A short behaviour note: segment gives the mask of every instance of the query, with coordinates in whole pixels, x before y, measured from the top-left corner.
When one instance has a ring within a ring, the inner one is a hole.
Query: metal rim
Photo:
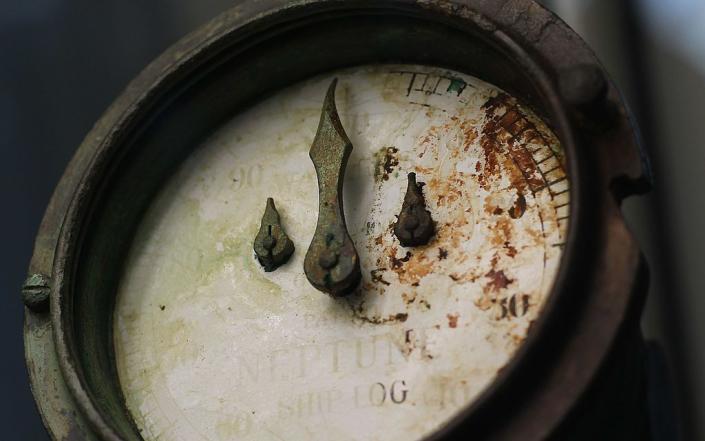
[[[83,381],[79,366],[74,365],[67,322],[71,314],[71,305],[65,304],[68,291],[72,289],[71,278],[72,266],[80,236],[80,218],[85,215],[97,175],[105,169],[99,163],[109,160],[108,152],[121,141],[115,134],[134,119],[147,116],[140,115],[149,104],[172,87],[173,83],[217,55],[229,39],[248,26],[266,23],[268,17],[310,7],[339,8],[372,7],[366,2],[317,1],[289,7],[280,7],[284,3],[275,1],[260,7],[253,6],[246,16],[226,15],[216,20],[215,29],[207,27],[187,38],[153,64],[130,88],[138,93],[120,99],[131,101],[120,113],[109,113],[99,124],[103,132],[99,143],[88,138],[83,147],[94,152],[64,218],[54,260],[51,299],[51,313],[55,342],[64,379],[84,415],[103,439],[114,440],[122,439],[105,419],[92,401]],[[551,109],[552,121],[568,154],[571,183],[571,218],[568,242],[554,287],[543,313],[523,346],[505,370],[474,404],[432,438],[452,435],[460,423],[473,420],[472,416],[490,412],[492,399],[505,388],[508,380],[516,377],[523,361],[551,328],[551,323],[547,323],[559,306],[564,306],[570,267],[567,263],[576,260],[575,255],[580,252],[581,232],[586,230],[582,202],[589,198],[581,184],[591,181],[580,178],[585,175],[580,157],[589,146],[576,144],[573,133],[572,109],[565,107],[563,99],[557,91],[554,73],[548,74],[542,66],[558,69],[542,56],[535,46],[503,31],[497,22],[512,15],[498,7],[496,16],[482,13],[490,7],[470,1],[448,1],[420,4],[410,1],[376,2],[378,8],[386,7],[453,15],[452,19],[487,31],[487,35],[510,56],[517,57]],[[570,404],[583,392],[608,350],[625,316],[632,292],[627,289],[616,307],[621,308],[608,326],[611,330],[594,352],[602,354],[575,379],[575,389],[562,394],[561,404]],[[542,430],[529,423],[522,439],[537,439],[550,432],[570,407],[560,406],[543,413]],[[547,23],[574,37],[556,18],[540,9]],[[636,246],[628,242],[625,246],[626,263],[632,264]],[[578,39],[569,44],[586,54],[593,63],[597,64]],[[618,217],[607,200],[606,216]],[[531,2],[522,1],[517,7],[540,8]],[[606,173],[610,181],[623,169]],[[172,64],[174,52],[183,52],[177,62]],[[509,432],[503,430],[491,436],[502,437]],[[630,128],[625,121],[624,133],[630,133]],[[628,273],[621,287],[630,282]],[[489,435],[492,431],[488,428],[480,431]],[[474,418],[477,428],[483,426]],[[602,268],[609,274],[609,268]]]

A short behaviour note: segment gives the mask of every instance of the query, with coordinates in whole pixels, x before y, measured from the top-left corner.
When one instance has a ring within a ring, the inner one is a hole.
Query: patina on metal
[[[577,107],[585,107],[605,98],[607,91],[607,80],[602,72],[597,66],[588,64],[574,66],[561,72],[559,82],[559,89],[564,99],[570,104]]]
[[[334,79],[328,89],[324,102],[318,129],[309,153],[317,173],[319,192],[319,211],[316,229],[304,261],[304,269],[307,279],[316,289],[334,296],[344,296],[353,291],[361,281],[361,272],[358,254],[346,228],[342,194],[346,165],[353,148],[350,140],[344,130],[338,114],[335,102],[335,90],[338,79]]]
[[[565,90],[558,90],[562,73],[586,64],[606,75],[592,51],[566,24],[533,0],[494,1],[476,0],[383,0],[354,2],[265,0],[243,2],[172,47],[141,73],[112,105],[85,138],[53,194],[36,238],[29,273],[49,276],[49,314],[26,308],[24,342],[29,376],[38,407],[52,440],[142,440],[124,404],[114,362],[112,316],[124,259],[136,227],[156,191],[200,142],[236,113],[267,94],[313,76],[345,66],[393,61],[449,67],[482,78],[522,99],[552,126],[567,152],[566,167],[571,180],[570,226],[562,263],[543,315],[536,320],[523,348],[479,399],[430,439],[437,440],[471,436],[479,440],[609,439],[646,440],[641,355],[640,312],[645,292],[646,270],[635,238],[625,224],[620,208],[621,198],[648,189],[648,178],[634,125],[615,85],[610,80],[601,103],[614,110],[614,120],[603,130],[589,131],[590,112],[578,117]]]
[[[611,124],[618,116],[618,110],[607,100],[608,80],[603,71],[595,64],[580,64],[562,70],[559,75],[558,86],[559,92],[565,101],[572,107],[578,124],[592,131],[603,131],[608,129]]]
[[[261,225],[253,246],[257,258],[265,271],[270,272],[287,262],[295,250],[295,246],[284,230],[282,225],[280,216],[275,206],[273,198],[267,198],[266,208],[261,221]]]
[[[49,278],[42,274],[30,274],[25,281],[22,288],[22,293],[23,303],[31,310],[35,312],[46,312],[49,308],[50,282]]]
[[[430,211],[426,209],[425,200],[422,189],[424,182],[417,183],[415,172],[408,173],[408,185],[400,213],[394,227],[394,233],[402,245],[409,247],[425,245],[429,242],[435,231],[435,226]]]

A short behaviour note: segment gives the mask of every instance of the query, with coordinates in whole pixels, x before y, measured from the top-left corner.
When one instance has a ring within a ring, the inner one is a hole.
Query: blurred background
[[[0,9],[0,190],[7,212],[1,218],[0,291],[5,295],[0,317],[3,360],[1,375],[3,395],[0,404],[2,440],[48,440],[30,393],[24,362],[22,338],[23,309],[19,291],[24,279],[36,230],[53,189],[77,146],[108,105],[143,67],[176,40],[234,4],[234,0],[100,0],[3,1]],[[703,262],[705,211],[705,0],[549,0],[542,2],[557,13],[591,45],[625,95],[641,125],[645,148],[652,158],[655,186],[652,194],[627,201],[624,209],[649,261],[652,274],[650,295],[643,323],[645,334],[664,348],[675,381],[670,389],[676,397],[682,440],[705,440],[705,378],[698,374],[705,371],[705,283]],[[663,440],[675,439],[669,434]]]

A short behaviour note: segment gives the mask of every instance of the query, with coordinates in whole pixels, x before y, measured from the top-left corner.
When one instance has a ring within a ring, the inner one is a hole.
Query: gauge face
[[[456,72],[424,66],[384,65],[360,67],[323,76],[287,88],[235,117],[194,152],[162,190],[146,214],[133,243],[118,294],[114,323],[117,367],[127,406],[146,440],[419,440],[433,433],[479,396],[522,344],[533,321],[539,316],[557,272],[568,223],[569,193],[561,144],[540,119],[510,96],[490,84]],[[343,126],[353,145],[344,180],[344,205],[348,230],[359,254],[362,279],[359,288],[347,297],[333,298],[313,288],[304,274],[304,256],[316,228],[319,201],[316,171],[308,155],[318,126],[323,99],[333,76],[338,78],[336,105]],[[405,196],[408,172],[415,172],[436,230],[427,245],[402,247],[393,230]],[[252,251],[268,196],[274,198],[283,226],[297,248],[289,261],[272,272],[265,272]]]

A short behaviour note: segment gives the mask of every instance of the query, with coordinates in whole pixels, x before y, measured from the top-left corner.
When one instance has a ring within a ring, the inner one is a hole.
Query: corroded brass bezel
[[[173,46],[136,78],[86,137],[54,193],[38,234],[29,273],[48,280],[50,292],[49,313],[40,308],[26,309],[25,335],[26,355],[32,386],[44,422],[54,439],[138,440],[142,439],[125,407],[115,369],[112,336],[112,311],[123,260],[142,213],[164,180],[201,140],[242,108],[283,87],[322,72],[355,65],[386,62],[416,63],[450,68],[479,77],[522,99],[549,123],[566,149],[571,187],[571,221],[562,264],[544,313],[534,324],[523,348],[477,401],[429,439],[454,439],[465,434],[475,439],[537,440],[570,434],[569,439],[605,439],[604,429],[617,439],[640,439],[642,425],[638,319],[643,298],[644,266],[636,242],[623,221],[618,205],[622,197],[644,189],[646,181],[633,125],[617,90],[608,80],[602,89],[591,91],[590,85],[572,81],[583,68],[607,76],[585,43],[559,19],[531,0],[497,1],[471,0],[314,0],[290,3],[279,0],[246,1]],[[613,414],[604,396],[614,387],[631,413]]]

